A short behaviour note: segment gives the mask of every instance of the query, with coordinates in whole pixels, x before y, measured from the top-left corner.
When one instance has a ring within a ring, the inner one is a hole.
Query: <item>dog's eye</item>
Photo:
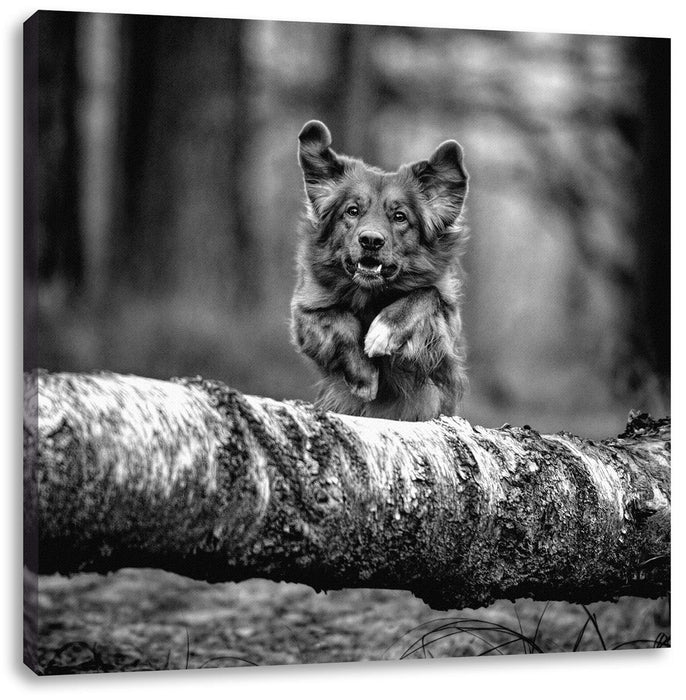
[[[353,206],[348,207],[346,211],[347,214],[352,217],[357,217],[359,214],[359,209],[357,206],[351,205]]]
[[[407,216],[402,212],[398,211],[393,214],[393,221],[396,222],[401,223],[407,221]]]

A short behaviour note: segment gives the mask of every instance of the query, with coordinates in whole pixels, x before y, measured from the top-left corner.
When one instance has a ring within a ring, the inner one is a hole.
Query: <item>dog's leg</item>
[[[359,320],[349,312],[329,309],[325,310],[307,310],[296,306],[293,310],[292,325],[293,339],[298,348],[315,362],[327,375],[338,376],[342,375],[352,394],[366,402],[375,400],[378,389],[378,370],[372,361],[362,352],[362,332]]]
[[[446,356],[450,356],[455,352],[456,340],[460,333],[458,312],[442,300],[437,289],[433,286],[413,291],[384,308],[372,322],[366,335],[364,346],[365,352],[370,358],[387,355],[396,356],[409,360],[426,375],[430,374]]]

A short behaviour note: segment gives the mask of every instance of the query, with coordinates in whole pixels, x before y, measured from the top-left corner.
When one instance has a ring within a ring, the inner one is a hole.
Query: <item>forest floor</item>
[[[547,604],[531,600],[501,601],[481,610],[435,611],[408,592],[361,589],[317,593],[306,585],[252,579],[241,583],[208,584],[161,571],[127,569],[108,575],[82,574],[69,578],[55,575],[39,577],[39,637],[38,660],[42,674],[51,674],[359,661],[568,651],[669,646],[669,601],[625,598],[616,603],[599,603],[586,607],[559,602]]]

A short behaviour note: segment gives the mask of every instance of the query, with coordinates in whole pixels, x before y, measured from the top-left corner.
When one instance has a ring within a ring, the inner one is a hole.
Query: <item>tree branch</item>
[[[496,599],[526,597],[587,602],[629,595],[656,597],[669,592],[670,512],[670,421],[635,417],[622,436],[596,443],[567,434],[543,435],[529,428],[475,428],[459,417],[407,423],[322,413],[310,405],[242,395],[218,382],[188,379],[169,382],[112,374],[51,374],[41,371],[25,375],[24,455],[26,563],[40,573],[114,570],[121,567],[158,567],[207,581],[241,580],[250,577],[302,582],[319,589],[370,587],[410,590],[437,609],[485,606]]]

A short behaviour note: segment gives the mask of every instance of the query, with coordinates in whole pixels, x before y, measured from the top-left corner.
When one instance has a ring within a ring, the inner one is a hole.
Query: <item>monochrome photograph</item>
[[[661,37],[40,10],[23,27],[23,399],[23,662],[39,676],[275,666],[659,649],[671,647],[671,41]]]

